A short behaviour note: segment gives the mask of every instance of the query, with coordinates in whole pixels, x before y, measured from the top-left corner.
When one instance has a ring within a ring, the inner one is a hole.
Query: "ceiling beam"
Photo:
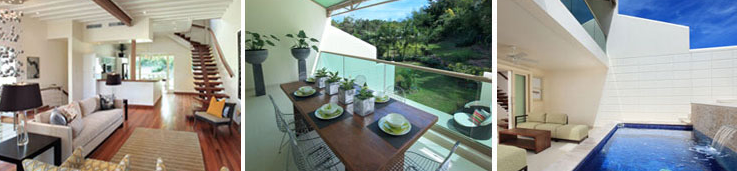
[[[101,7],[107,11],[116,18],[128,26],[132,26],[132,20],[130,16],[129,16],[123,11],[114,3],[110,0],[92,0],[96,3]]]

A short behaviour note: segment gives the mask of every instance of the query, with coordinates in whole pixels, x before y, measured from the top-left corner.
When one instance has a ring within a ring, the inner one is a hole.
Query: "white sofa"
[[[84,152],[83,156],[87,156],[90,153],[118,128],[122,126],[127,106],[122,99],[115,99],[115,109],[104,110],[100,110],[99,97],[93,97],[84,100],[72,102],[73,103],[78,103],[80,107],[82,115],[75,119],[83,119],[83,128],[77,136],[73,136],[73,132],[70,126],[55,125],[49,124],[49,119],[50,115],[53,110],[46,111],[35,115],[34,119],[28,122],[27,129],[29,132],[39,134],[57,137],[61,138],[62,154],[61,158],[68,158],[76,147],[82,147]]]

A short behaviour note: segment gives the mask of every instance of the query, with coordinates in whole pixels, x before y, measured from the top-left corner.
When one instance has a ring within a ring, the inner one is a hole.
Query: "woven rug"
[[[130,154],[130,161],[131,171],[146,171],[155,170],[156,158],[161,157],[168,170],[185,171],[204,171],[204,164],[199,139],[197,133],[191,132],[166,130],[143,128],[136,128],[132,134],[110,161],[115,163],[119,162],[126,154]]]

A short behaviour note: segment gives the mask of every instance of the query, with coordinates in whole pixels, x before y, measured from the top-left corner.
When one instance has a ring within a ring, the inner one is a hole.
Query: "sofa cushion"
[[[569,124],[571,125],[565,125],[558,128],[557,127],[556,134],[553,135],[554,138],[570,140],[576,141],[580,141],[584,139],[584,138],[588,136],[588,132],[589,130],[588,126],[584,125],[575,125]]]
[[[517,128],[534,129],[536,125],[544,124],[541,122],[523,122],[525,123],[520,123],[516,125]]]
[[[547,123],[544,124],[540,124],[534,127],[536,128],[533,129],[542,130],[550,131],[551,132],[551,136],[555,135],[555,134],[556,129],[564,125],[561,124]]]
[[[548,123],[563,124],[567,124],[567,121],[568,119],[566,114],[548,114],[546,117],[546,118],[545,122]]]
[[[84,130],[85,124],[83,119],[81,118],[77,118],[68,123],[68,127],[69,125],[72,129],[72,135],[73,139],[76,139]]]
[[[100,105],[98,97],[93,97],[79,101],[79,104],[81,108],[82,117],[85,117],[91,113],[92,113],[98,110]]]
[[[119,118],[122,118],[123,110],[121,109],[111,109],[113,110],[98,111],[90,114],[84,118],[85,129],[81,132],[79,136],[74,138],[73,143],[74,146],[85,146],[89,142],[96,137],[105,130],[109,126]]]
[[[527,121],[530,122],[545,122],[545,120],[546,114],[544,113],[542,114],[531,114],[527,116]]]

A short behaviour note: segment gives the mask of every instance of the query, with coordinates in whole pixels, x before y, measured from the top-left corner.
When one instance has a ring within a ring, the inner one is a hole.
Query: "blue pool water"
[[[621,125],[614,129],[578,166],[575,170],[586,171],[705,171],[727,171],[729,170],[721,165],[733,166],[734,152],[729,150],[721,154],[717,154],[706,145],[711,142],[700,142],[696,140],[694,133],[691,127],[685,126],[659,126],[636,124],[629,125]]]

